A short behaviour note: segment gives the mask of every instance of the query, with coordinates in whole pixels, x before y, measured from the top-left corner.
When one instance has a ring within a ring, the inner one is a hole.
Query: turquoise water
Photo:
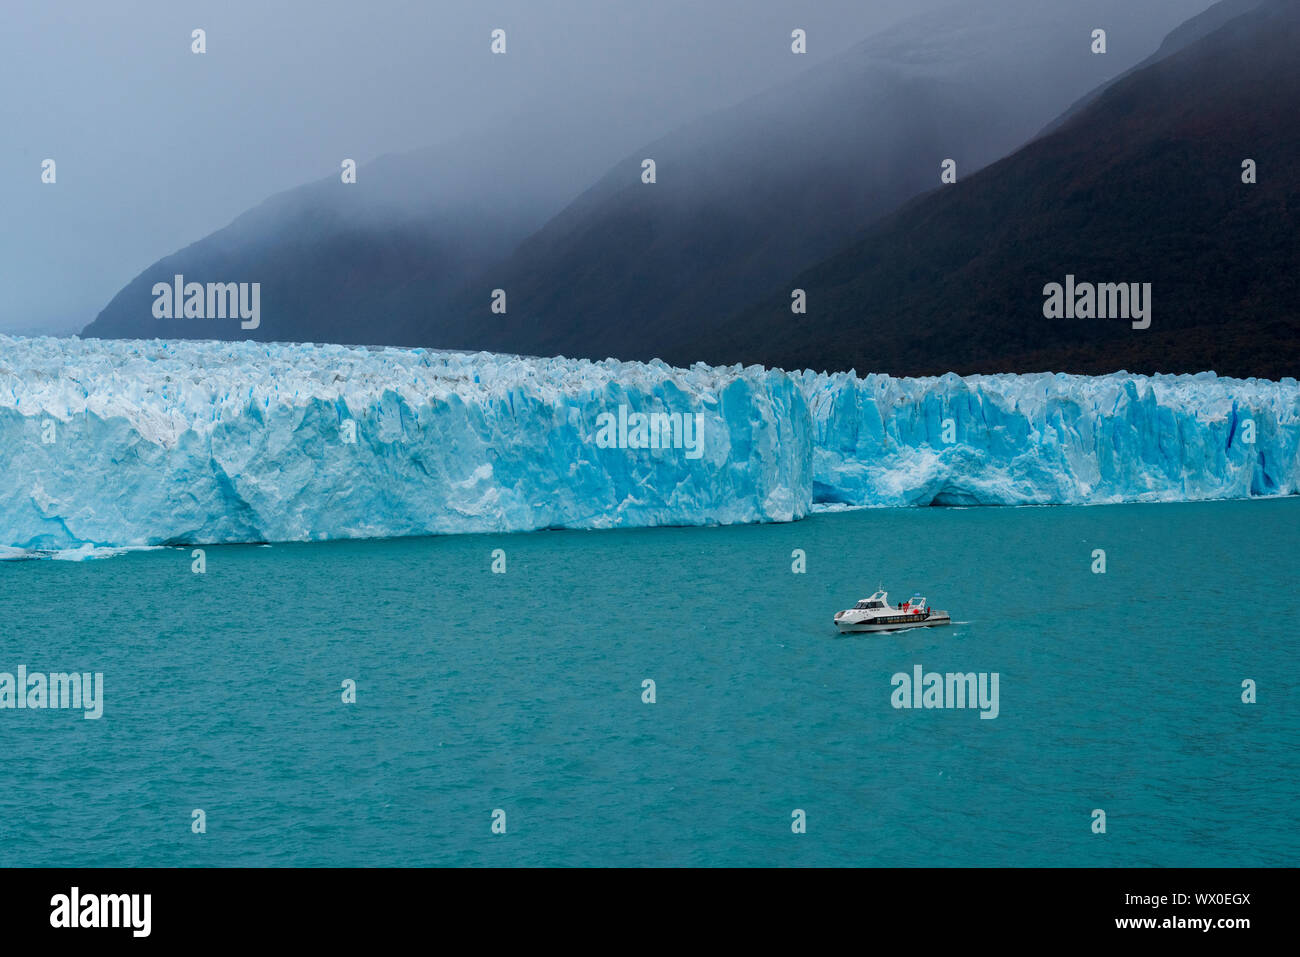
[[[0,710],[0,865],[1295,865],[1300,857],[1297,740],[1300,498],[1270,501],[1077,508],[873,510],[819,515],[794,525],[531,534],[207,549],[207,574],[192,574],[189,550],[166,549],[85,562],[0,562],[0,671],[103,671],[106,710],[97,722],[70,711]],[[895,710],[891,675],[924,670],[999,673],[999,716],[986,721],[974,710]],[[960,623],[898,635],[838,638],[830,617],[882,583],[897,600],[918,589]],[[1106,810],[1107,834],[1091,833],[1092,809]],[[1258,704],[1241,703],[1245,678],[1258,682]],[[807,574],[791,573],[792,549],[806,551]],[[191,833],[192,809],[206,811],[207,833]],[[791,833],[793,809],[806,811],[807,834]],[[490,572],[494,548],[506,550],[506,574]],[[343,679],[357,681],[357,703],[341,702]],[[1107,573],[1092,574],[1094,548],[1106,550]],[[644,678],[656,681],[656,704],[642,703]],[[506,834],[491,833],[496,808],[506,811]]]

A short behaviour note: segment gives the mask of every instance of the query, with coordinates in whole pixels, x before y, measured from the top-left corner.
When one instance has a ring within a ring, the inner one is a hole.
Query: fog
[[[84,327],[119,289],[153,261],[200,239],[277,192],[336,174],[344,157],[364,165],[380,156],[466,140],[481,142],[506,125],[544,117],[569,145],[538,158],[558,165],[529,179],[531,207],[557,210],[625,154],[683,124],[788,80],[903,19],[944,9],[951,0],[818,0],[814,4],[771,0],[662,0],[641,4],[603,0],[523,0],[455,3],[230,0],[181,4],[170,1],[40,3],[10,0],[4,8],[0,47],[0,332],[66,334]],[[1148,0],[1151,28],[1139,37],[1111,37],[1127,65],[1152,51],[1162,31],[1209,5],[1204,0]],[[790,30],[807,30],[808,55],[790,56]],[[492,29],[507,30],[507,55],[489,53]],[[191,30],[206,30],[206,54],[191,53]],[[41,183],[42,160],[56,161],[57,183]],[[469,176],[462,162],[447,175]]]

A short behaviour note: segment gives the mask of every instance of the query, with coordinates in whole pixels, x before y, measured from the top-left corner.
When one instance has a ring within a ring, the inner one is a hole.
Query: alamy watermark
[[[79,887],[73,885],[68,894],[55,894],[50,901],[51,908],[50,925],[54,928],[121,928],[130,929],[135,938],[149,937],[151,930],[151,894],[104,894],[82,893]]]
[[[152,294],[155,298],[152,311],[154,318],[241,319],[241,328],[247,330],[260,327],[260,282],[210,282],[206,283],[186,282],[182,274],[176,274],[172,283],[158,282],[152,288]]]
[[[702,413],[629,412],[627,404],[619,405],[618,413],[602,412],[596,417],[596,446],[603,449],[684,449],[686,459],[698,459],[702,457]]]
[[[916,664],[911,675],[904,672],[894,673],[890,683],[895,689],[891,695],[891,704],[895,709],[966,708],[979,708],[981,719],[995,719],[999,713],[999,673],[923,673],[922,665]]]
[[[25,665],[19,665],[16,673],[0,672],[0,709],[81,709],[86,720],[99,719],[103,713],[103,674],[99,672],[91,673],[29,673]]]
[[[1146,330],[1151,324],[1152,283],[1076,283],[1074,274],[1067,274],[1064,285],[1052,281],[1043,287],[1043,314],[1045,318],[1058,319],[1090,318],[1131,320],[1132,329]]]

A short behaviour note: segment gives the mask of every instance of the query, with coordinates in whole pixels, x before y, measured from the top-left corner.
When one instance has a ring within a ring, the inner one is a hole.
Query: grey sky
[[[431,2],[388,0],[229,0],[184,3],[171,0],[5,1],[0,49],[0,332],[72,332],[87,324],[119,288],[155,259],[199,239],[275,192],[335,173],[343,156],[363,164],[375,157],[485,130],[536,102],[586,117],[593,153],[622,154],[693,117],[728,105],[833,56],[899,19],[949,5],[952,0],[649,0],[518,0]],[[808,56],[784,56],[794,26],[808,30]],[[508,30],[509,53],[502,57],[489,54],[489,32],[497,26]],[[207,54],[190,53],[190,33],[196,26],[207,30]],[[57,185],[40,183],[40,164],[47,157],[57,160]]]
[[[0,331],[65,333],[83,327],[122,285],[155,259],[204,236],[272,193],[330,174],[345,155],[363,163],[383,153],[407,150],[484,128],[534,101],[568,104],[590,114],[593,142],[601,141],[603,111],[618,111],[618,131],[645,130],[607,148],[623,152],[695,115],[726,105],[852,44],[911,10],[941,5],[938,0],[820,0],[816,4],[746,0],[611,2],[607,0],[515,0],[511,2],[398,2],[394,0],[177,3],[173,0],[38,2],[6,0],[0,47]],[[763,56],[765,46],[782,48],[795,25],[808,29],[812,41],[806,58]],[[490,29],[507,29],[510,52],[502,58],[488,53]],[[189,35],[196,26],[207,30],[208,53],[192,55]],[[40,184],[40,163],[47,157],[57,160],[57,185]]]

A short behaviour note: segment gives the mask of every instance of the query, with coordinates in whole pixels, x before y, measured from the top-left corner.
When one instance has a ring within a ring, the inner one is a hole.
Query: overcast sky
[[[952,0],[276,0],[3,0],[0,50],[0,333],[74,332],[86,325],[121,287],[155,260],[205,236],[275,192],[337,173],[342,157],[367,160],[483,131],[535,103],[583,116],[593,149],[621,155],[696,116],[727,106],[833,56],[899,19],[951,5]],[[799,26],[808,33],[808,55],[789,56],[790,31]],[[490,31],[507,30],[508,55],[490,55]],[[57,162],[57,184],[41,184],[41,163],[48,157]],[[191,30],[206,29],[207,53],[191,53]]]
[[[767,0],[508,0],[406,0],[222,0],[208,3],[171,0],[4,0],[0,63],[0,332],[75,332],[92,319],[118,289],[153,261],[213,231],[273,193],[335,172],[343,156],[360,162],[482,130],[536,101],[589,114],[592,141],[620,154],[694,116],[729,104],[812,65],[912,12],[938,7],[951,0],[822,0],[806,3]],[[623,114],[619,138],[628,138],[628,114],[645,133],[621,142],[603,142],[600,117],[612,109]],[[785,49],[794,26],[809,31],[807,57],[767,55]],[[490,30],[507,29],[507,56],[489,54]],[[207,31],[207,54],[191,54],[191,30]],[[41,162],[56,160],[57,184],[41,184]]]

